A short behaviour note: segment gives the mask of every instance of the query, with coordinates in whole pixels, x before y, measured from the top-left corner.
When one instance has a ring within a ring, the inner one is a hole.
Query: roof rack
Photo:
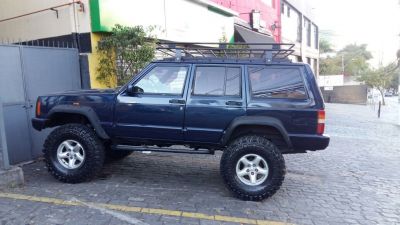
[[[172,57],[175,61],[199,59],[232,59],[236,60],[240,59],[255,60],[262,60],[266,62],[281,61],[289,61],[287,57],[294,52],[294,44],[289,44],[285,43],[281,44],[271,43],[217,43],[197,42],[199,43],[191,42],[160,42],[156,48],[157,51],[165,56]]]

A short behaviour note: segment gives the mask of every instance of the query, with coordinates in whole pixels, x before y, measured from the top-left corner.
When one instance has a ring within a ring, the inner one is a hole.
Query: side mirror
[[[145,92],[143,90],[143,89],[137,86],[129,85],[127,89],[127,93],[130,95],[134,95]]]

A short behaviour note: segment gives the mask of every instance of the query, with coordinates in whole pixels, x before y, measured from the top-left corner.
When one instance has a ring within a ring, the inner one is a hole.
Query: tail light
[[[41,102],[39,98],[38,99],[36,105],[36,117],[39,117],[41,114]]]
[[[317,134],[322,135],[324,133],[325,125],[325,110],[318,110],[317,115],[318,119],[317,126]]]

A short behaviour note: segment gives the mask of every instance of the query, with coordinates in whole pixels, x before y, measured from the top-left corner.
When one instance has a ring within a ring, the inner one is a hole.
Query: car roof
[[[308,64],[301,62],[292,62],[288,60],[280,61],[282,62],[276,61],[275,61],[267,63],[265,61],[256,59],[254,60],[246,60],[238,59],[234,60],[224,59],[201,59],[203,60],[197,59],[182,59],[178,61],[171,59],[164,59],[160,60],[156,60],[151,62],[154,63],[165,63],[186,64],[222,64],[227,65],[225,64],[239,65],[237,64],[244,65],[269,65],[290,66],[301,66],[308,65]]]
[[[154,61],[159,63],[164,62],[190,63],[215,64],[281,64],[279,65],[288,64],[292,64],[292,62],[287,58],[294,53],[294,44],[290,43],[217,43],[195,42],[158,42],[156,49],[156,54],[157,58],[162,60]]]

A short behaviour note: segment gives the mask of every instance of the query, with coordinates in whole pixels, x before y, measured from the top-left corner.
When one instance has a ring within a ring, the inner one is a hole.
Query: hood
[[[98,89],[80,90],[75,90],[60,92],[52,94],[57,96],[61,95],[85,95],[102,94],[112,94],[117,92],[118,90],[118,88],[114,88],[116,89]]]
[[[105,104],[112,103],[114,98],[118,92],[118,89],[92,89],[88,90],[83,90],[67,91],[56,93],[50,95],[44,96],[39,97],[44,104],[48,103],[49,105],[56,104],[68,104],[76,102],[82,103],[99,104]]]

